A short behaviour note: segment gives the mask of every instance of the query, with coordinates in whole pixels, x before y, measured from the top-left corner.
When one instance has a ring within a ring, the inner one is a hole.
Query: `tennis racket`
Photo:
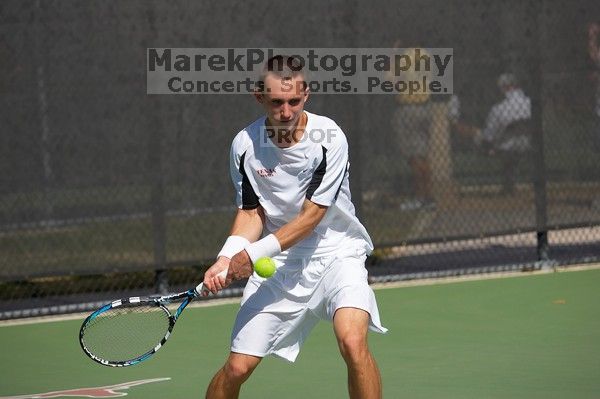
[[[84,321],[80,329],[79,342],[85,354],[95,361],[105,366],[118,367],[132,366],[148,359],[164,345],[172,332],[176,322],[188,304],[199,296],[205,290],[201,282],[196,288],[183,292],[164,296],[134,297],[116,300],[101,307],[89,315]],[[173,314],[168,306],[181,302]],[[227,269],[218,275],[225,278]]]

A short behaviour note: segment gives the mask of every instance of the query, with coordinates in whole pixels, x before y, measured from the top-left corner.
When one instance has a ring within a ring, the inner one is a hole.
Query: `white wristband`
[[[236,254],[244,249],[250,242],[245,237],[233,235],[228,237],[220,252],[218,253],[217,258],[221,256],[226,257],[230,259]]]
[[[281,253],[281,248],[280,244],[278,240],[273,233],[269,235],[245,247],[245,249],[251,259],[253,264],[261,257],[272,257]]]

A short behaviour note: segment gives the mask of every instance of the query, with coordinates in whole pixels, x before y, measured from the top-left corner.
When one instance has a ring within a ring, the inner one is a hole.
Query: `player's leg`
[[[256,299],[265,295],[256,295],[261,285],[251,278],[246,286],[242,300],[242,305],[236,317],[232,337],[233,341],[231,351],[223,367],[213,377],[207,389],[206,399],[238,398],[241,386],[250,376],[262,359],[261,354],[266,354],[266,347],[270,333],[264,329],[269,329],[269,324],[261,321],[263,316],[252,310],[253,306],[248,306],[249,298]],[[241,330],[247,333],[241,334]]]
[[[251,277],[246,286],[240,309],[237,314],[232,333],[231,352],[225,364],[212,379],[207,391],[206,398],[212,399],[223,398],[237,398],[242,384],[248,379],[263,357],[272,353],[293,362],[299,349],[294,343],[298,341],[291,338],[290,348],[285,348],[286,339],[286,333],[293,335],[295,330],[294,325],[296,318],[303,318],[301,310],[306,308],[305,303],[295,304],[284,297],[286,293],[281,290],[280,283],[276,283],[276,279],[285,279],[286,273],[284,268],[269,280]]]
[[[336,311],[333,318],[334,330],[342,357],[346,363],[348,372],[348,388],[351,399],[380,399],[382,395],[381,379],[378,367],[368,347],[367,338],[370,314],[362,309],[352,308],[341,308]]]
[[[233,399],[238,398],[241,386],[250,376],[262,359],[259,357],[231,352],[225,364],[215,375],[211,381],[207,390],[206,395],[206,399]]]
[[[367,341],[367,334],[369,329],[375,332],[384,333],[388,330],[381,325],[376,299],[373,291],[368,284],[365,264],[366,256],[343,256],[344,251],[358,251],[351,241],[346,248],[340,248],[340,256],[328,267],[328,271],[322,282],[324,294],[327,318],[332,320],[339,348],[348,370],[348,387],[351,398],[381,399],[382,392],[380,374],[376,363],[369,349]]]

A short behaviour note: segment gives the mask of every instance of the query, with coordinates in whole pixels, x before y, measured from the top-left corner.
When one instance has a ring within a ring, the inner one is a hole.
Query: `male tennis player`
[[[235,280],[249,277],[232,333],[231,351],[225,364],[214,376],[207,390],[207,398],[237,398],[241,387],[265,355],[274,355],[293,363],[310,331],[320,319],[331,320],[340,351],[348,370],[348,390],[351,398],[381,398],[381,383],[379,370],[367,344],[367,329],[384,333],[374,295],[367,282],[367,272],[364,266],[366,256],[373,248],[369,235],[356,217],[350,198],[348,174],[348,145],[342,130],[331,119],[304,111],[304,106],[309,96],[301,66],[293,57],[277,56],[269,59],[261,79],[262,87],[255,92],[256,98],[267,113],[238,133],[231,147],[231,175],[237,194],[238,209],[231,231],[214,265],[204,275],[204,285],[215,294]],[[253,274],[252,263],[263,256],[274,257],[278,270],[272,278],[264,279]],[[227,277],[223,279],[217,275],[227,269]]]

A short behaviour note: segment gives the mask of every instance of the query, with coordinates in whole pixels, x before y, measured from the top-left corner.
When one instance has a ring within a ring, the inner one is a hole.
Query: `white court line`
[[[569,266],[559,266],[554,269],[546,270],[524,271],[493,272],[489,273],[433,278],[428,278],[403,281],[396,281],[381,283],[377,283],[370,285],[374,289],[385,289],[407,287],[446,284],[495,279],[519,277],[525,277],[537,275],[550,274],[556,272],[560,273],[593,270],[600,269],[600,263],[595,263],[591,264],[585,264]]]
[[[75,320],[79,320],[83,321],[93,310],[86,312],[73,313],[62,315],[54,315],[34,317],[0,321],[0,327],[6,327],[11,326],[33,324],[53,322]],[[206,301],[199,301],[193,302],[188,305],[188,308],[196,308],[218,306],[228,304],[239,303],[242,298],[236,297],[232,298],[215,299]]]
[[[523,277],[546,274],[556,272],[560,273],[593,270],[600,269],[600,263],[593,263],[568,266],[558,266],[554,270],[550,270],[501,272],[436,278],[429,278],[406,281],[402,281],[372,284],[371,287],[375,290],[406,287],[423,286],[458,283],[472,281],[519,277]],[[82,320],[92,312],[77,313],[65,315],[46,316],[0,321],[0,327],[7,327],[12,326],[53,322],[72,320]],[[238,297],[234,298],[225,298],[206,301],[192,302],[188,307],[196,308],[218,306],[229,304],[239,303],[241,298]]]

